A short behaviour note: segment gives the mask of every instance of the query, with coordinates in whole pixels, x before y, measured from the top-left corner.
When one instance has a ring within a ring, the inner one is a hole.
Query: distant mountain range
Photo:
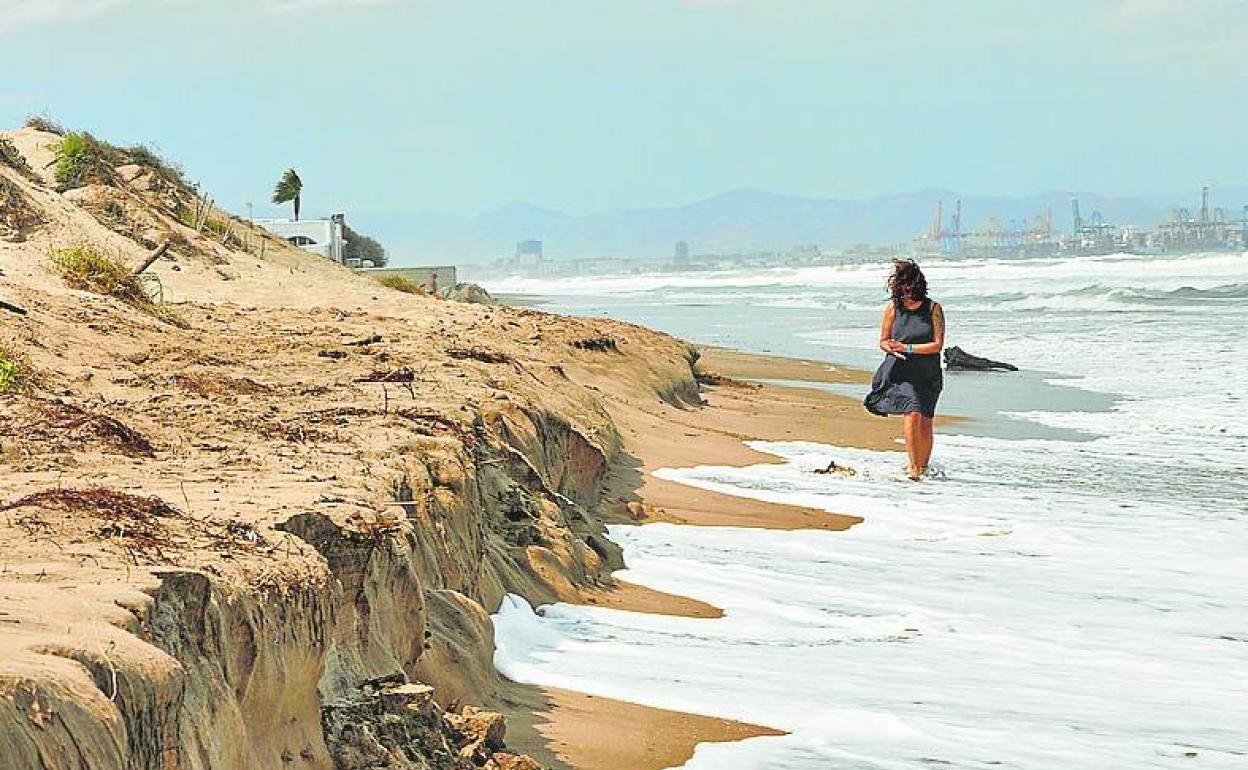
[[[1048,192],[1025,197],[965,196],[951,190],[933,189],[863,200],[797,197],[744,188],[678,207],[621,210],[578,216],[517,202],[472,218],[393,212],[353,212],[347,218],[356,228],[379,239],[391,253],[393,264],[479,261],[512,255],[516,241],[532,238],[543,240],[547,259],[602,257],[661,258],[672,254],[675,241],[687,241],[693,254],[788,250],[797,244],[817,244],[824,249],[837,249],[859,243],[884,244],[904,242],[931,228],[939,201],[943,201],[946,223],[956,200],[961,200],[963,231],[983,230],[990,217],[1008,227],[1012,221],[1029,221],[1051,209],[1054,230],[1069,233],[1072,223],[1070,192]],[[1201,207],[1198,190],[1171,196],[1110,197],[1090,192],[1076,193],[1085,219],[1098,210],[1107,222],[1151,227],[1165,220],[1176,206],[1195,212]],[[1248,186],[1213,190],[1211,206],[1224,206],[1228,218],[1238,220],[1248,199]]]

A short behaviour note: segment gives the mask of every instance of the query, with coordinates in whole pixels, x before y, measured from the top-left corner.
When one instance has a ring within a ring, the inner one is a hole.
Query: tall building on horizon
[[[675,243],[673,261],[676,265],[684,265],[688,264],[690,255],[688,242],[683,240]]]
[[[515,253],[515,261],[517,266],[521,267],[534,268],[540,266],[543,260],[543,242],[540,240],[531,239],[527,240],[523,240],[517,243]]]

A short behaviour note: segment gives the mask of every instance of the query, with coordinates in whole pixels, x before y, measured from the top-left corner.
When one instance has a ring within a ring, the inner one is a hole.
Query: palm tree
[[[276,204],[281,204],[293,201],[294,213],[294,220],[298,222],[300,210],[302,182],[295,170],[291,168],[286,171],[276,185],[273,193],[272,202]]]

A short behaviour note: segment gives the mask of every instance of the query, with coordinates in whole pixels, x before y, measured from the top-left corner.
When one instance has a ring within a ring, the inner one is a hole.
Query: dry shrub
[[[17,149],[15,145],[8,139],[4,137],[0,137],[0,163],[13,168],[29,179],[34,179],[35,175],[25,158]]]
[[[153,172],[157,178],[185,192],[194,192],[197,186],[185,179],[185,170],[178,164],[165,160],[150,147],[143,144],[138,144],[123,148],[109,147],[123,156],[130,163],[139,165]]]
[[[66,133],[65,129],[57,122],[46,115],[32,115],[27,118],[25,125],[29,128],[62,136]]]
[[[387,275],[376,278],[377,283],[389,288],[405,293],[421,295],[427,295],[429,293],[426,287],[400,275]]]
[[[18,186],[7,178],[0,176],[0,229],[8,229],[19,233],[27,228],[41,223],[42,219]]]

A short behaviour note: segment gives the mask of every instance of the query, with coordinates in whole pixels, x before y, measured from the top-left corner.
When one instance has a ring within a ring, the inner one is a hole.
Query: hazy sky
[[[614,208],[680,204],[742,186],[813,196],[864,197],[940,185],[970,194],[1024,194],[1046,190],[1091,189],[1113,194],[1169,191],[1248,181],[1248,3],[1241,0],[893,0],[0,0],[0,124],[15,125],[37,111],[118,142],[148,141],[181,163],[228,207],[265,201],[280,171],[294,164],[305,179],[308,212],[388,210],[474,214],[517,199],[576,213]]]

